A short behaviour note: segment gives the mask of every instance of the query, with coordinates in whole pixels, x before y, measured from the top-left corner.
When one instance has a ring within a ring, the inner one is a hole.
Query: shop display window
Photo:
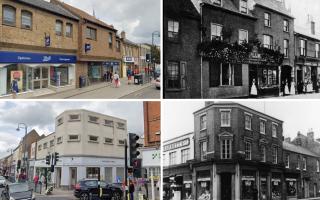
[[[11,94],[12,92],[12,85],[15,84],[16,84],[18,92],[18,93],[26,91],[27,86],[26,75],[26,71],[27,67],[25,65],[19,64],[13,64],[5,67],[6,69],[7,74],[6,75],[7,79],[6,82],[7,94]],[[4,70],[2,73],[5,72]]]
[[[272,178],[271,185],[271,190],[272,200],[281,200],[281,193],[282,189],[281,187],[281,183],[280,179],[276,178]]]
[[[257,193],[258,191],[256,185],[255,176],[254,178],[254,173],[250,172],[246,172],[248,173],[243,173],[241,181],[241,190],[242,195],[241,195],[243,200],[251,200],[255,199],[256,196],[257,198]]]
[[[184,200],[188,200],[193,199],[192,194],[192,181],[191,181],[187,183],[184,183],[183,190],[182,199]]]
[[[198,184],[198,187],[197,200],[209,200],[211,199],[210,186],[210,181],[198,181],[197,186]]]
[[[274,68],[266,67],[261,67],[263,68],[258,68],[258,86],[261,88],[265,88],[274,87],[278,85],[278,70]]]
[[[261,177],[260,180],[260,192],[261,200],[267,200],[268,185],[267,184],[267,177]]]
[[[297,186],[296,179],[286,179],[286,184],[287,196],[296,196],[297,194]]]
[[[51,66],[50,69],[50,84],[53,86],[64,86],[69,84],[69,76],[68,67],[66,66],[61,66],[57,67]]]

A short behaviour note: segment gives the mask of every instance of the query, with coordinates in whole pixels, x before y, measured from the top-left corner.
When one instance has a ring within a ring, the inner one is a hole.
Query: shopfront
[[[103,65],[103,73],[109,72],[108,71],[112,73],[112,74],[117,73],[120,75],[120,61],[106,61],[108,62],[104,62]]]
[[[244,170],[242,171],[241,184],[241,192],[242,200],[254,200],[257,195],[258,190],[257,189],[256,182],[256,178],[255,171]]]
[[[138,64],[138,59],[135,59],[135,57],[131,57],[125,56],[123,59],[124,64],[123,67],[123,77],[126,77],[127,75],[127,70],[129,69],[133,70],[135,74],[137,74],[141,73],[141,69],[140,71]]]
[[[28,53],[20,52],[0,52],[0,95],[7,95],[12,93],[13,85],[15,86],[14,90],[19,93],[41,89],[56,87],[61,87],[75,84],[74,80],[75,68],[76,56],[73,56],[50,54]]]
[[[297,199],[297,179],[295,178],[285,178],[286,192],[287,199]]]
[[[211,199],[211,195],[212,193],[211,188],[212,188],[210,175],[210,171],[208,170],[204,171],[198,171],[197,174],[196,191],[196,199],[198,200],[202,200]]]
[[[279,173],[272,173],[271,184],[271,199],[274,200],[281,200],[282,196],[281,193],[282,195],[282,189],[281,174]]]

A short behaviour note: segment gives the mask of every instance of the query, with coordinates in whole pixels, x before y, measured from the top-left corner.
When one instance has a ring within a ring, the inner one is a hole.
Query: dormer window
[[[221,0],[211,0],[212,3],[218,5],[222,6],[221,5]]]
[[[248,12],[248,4],[247,0],[240,0],[240,12],[243,13],[247,14]]]

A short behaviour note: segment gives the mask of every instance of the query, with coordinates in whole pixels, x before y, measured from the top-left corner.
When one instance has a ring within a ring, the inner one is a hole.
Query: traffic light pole
[[[127,152],[128,146],[126,138],[125,141],[125,149],[124,147],[125,151],[125,200],[128,200],[128,189],[127,185],[128,171],[127,173],[128,167],[128,161],[127,163],[128,157]]]

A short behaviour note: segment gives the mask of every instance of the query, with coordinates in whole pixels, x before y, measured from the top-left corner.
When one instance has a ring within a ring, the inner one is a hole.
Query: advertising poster
[[[11,71],[11,77],[10,82],[13,83],[14,79],[17,83],[18,89],[20,91],[22,89],[23,85],[23,71],[19,70],[20,71]]]

